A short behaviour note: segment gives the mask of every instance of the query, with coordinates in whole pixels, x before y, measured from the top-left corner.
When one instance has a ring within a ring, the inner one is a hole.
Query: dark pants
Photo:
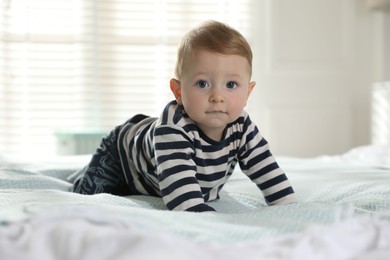
[[[124,196],[127,195],[132,195],[129,186],[126,182],[119,157],[117,143],[119,132],[126,123],[135,124],[148,117],[140,114],[131,118],[122,125],[118,126],[110,132],[107,136],[103,138],[100,144],[88,165],[74,174],[69,179],[69,181],[73,182],[73,192],[84,194],[88,194],[107,193]]]

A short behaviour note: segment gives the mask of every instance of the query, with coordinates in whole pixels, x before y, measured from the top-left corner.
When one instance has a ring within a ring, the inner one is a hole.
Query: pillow
[[[340,155],[342,159],[353,163],[359,163],[372,165],[386,168],[390,168],[390,145],[368,145],[364,146],[359,146],[350,150],[344,154]]]

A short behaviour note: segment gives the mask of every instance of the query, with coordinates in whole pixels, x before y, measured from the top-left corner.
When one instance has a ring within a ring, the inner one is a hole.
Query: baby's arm
[[[249,127],[245,139],[245,145],[242,146],[240,150],[240,166],[243,171],[259,188],[263,193],[267,204],[272,205],[293,203],[297,201],[294,191],[285,173],[279,166],[269,149],[268,143],[261,135],[256,127],[252,123],[252,128]]]
[[[196,177],[196,165],[193,159],[194,152],[194,148],[187,135],[178,129],[171,127],[164,126],[155,129],[155,158],[157,162],[157,170],[162,197],[168,209],[172,210],[201,212],[210,211],[216,211],[205,203],[199,183]]]

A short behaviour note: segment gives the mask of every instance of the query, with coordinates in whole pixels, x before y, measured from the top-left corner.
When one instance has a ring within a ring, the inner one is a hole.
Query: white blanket
[[[192,259],[197,260],[234,259],[322,259],[326,260],[331,259],[387,259],[390,255],[390,216],[385,216],[374,218],[365,217],[357,218],[349,218],[329,226],[313,226],[298,234],[284,236],[272,239],[268,238],[245,243],[240,242],[227,245],[221,244],[216,241],[198,242],[180,237],[161,233],[145,232],[119,215],[115,215],[93,208],[72,208],[71,211],[65,208],[62,211],[37,215],[25,221],[15,223],[0,227],[0,259],[30,260],[35,259],[73,259],[84,260],[114,259],[118,260],[133,259],[169,259],[173,260]]]

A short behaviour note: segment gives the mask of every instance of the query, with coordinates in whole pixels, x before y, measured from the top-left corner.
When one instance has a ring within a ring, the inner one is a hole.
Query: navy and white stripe
[[[294,192],[286,176],[277,164],[268,147],[268,143],[261,135],[245,111],[237,120],[226,127],[224,139],[219,142],[212,140],[203,134],[186,114],[182,108],[173,101],[168,104],[159,118],[148,118],[132,127],[124,127],[119,135],[118,146],[124,172],[128,181],[133,183],[140,194],[161,196],[169,209],[174,210],[201,211],[214,211],[205,202],[214,200],[219,198],[219,192],[232,173],[235,165],[238,161],[243,171],[262,191],[268,204],[288,203],[295,201]]]

